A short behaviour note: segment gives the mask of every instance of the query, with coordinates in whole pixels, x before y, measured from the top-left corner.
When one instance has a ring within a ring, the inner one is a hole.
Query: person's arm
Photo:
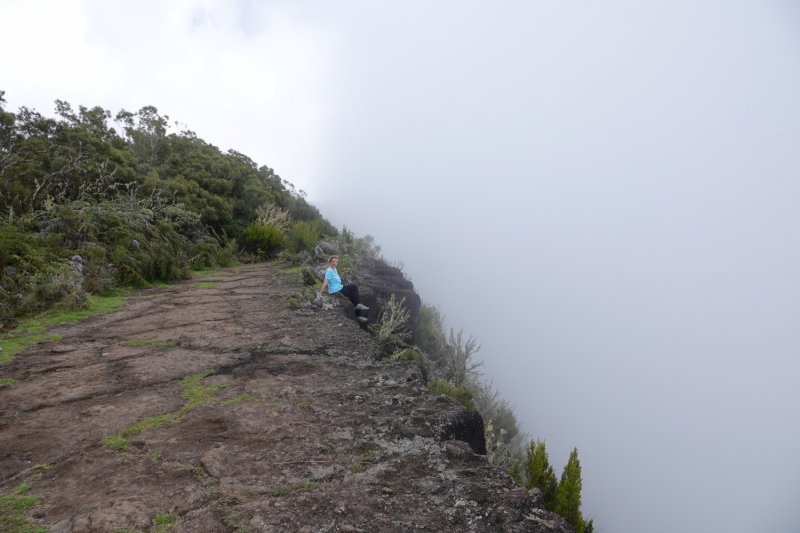
[[[320,292],[321,295],[326,288],[328,284],[328,280],[326,278],[323,282],[322,286],[319,292]]]

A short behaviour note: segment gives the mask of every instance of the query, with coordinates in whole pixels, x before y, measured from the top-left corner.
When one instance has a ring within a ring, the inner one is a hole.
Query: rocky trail
[[[127,532],[257,532],[573,531],[561,518],[544,510],[538,490],[527,491],[486,461],[482,419],[447,396],[438,397],[427,388],[425,371],[418,363],[381,363],[377,344],[340,309],[290,308],[286,296],[301,287],[300,276],[271,263],[224,269],[199,279],[133,293],[121,310],[49,329],[62,340],[34,344],[2,367],[2,377],[19,380],[0,389],[0,494],[4,502],[34,494],[39,502],[0,517],[0,531],[25,531],[13,524],[28,519],[54,533]]]

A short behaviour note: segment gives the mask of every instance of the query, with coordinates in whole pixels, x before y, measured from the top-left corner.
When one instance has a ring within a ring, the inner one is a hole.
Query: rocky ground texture
[[[221,270],[209,276],[167,287],[138,291],[121,310],[51,329],[63,340],[37,343],[0,368],[1,377],[19,380],[0,389],[0,496],[36,495],[41,503],[25,510],[25,517],[55,533],[125,532],[362,532],[573,531],[560,517],[544,510],[539,492],[525,490],[476,452],[483,452],[483,423],[478,414],[427,389],[425,372],[417,363],[381,363],[375,341],[339,308],[290,307],[286,298],[302,286],[300,276],[270,263]]]

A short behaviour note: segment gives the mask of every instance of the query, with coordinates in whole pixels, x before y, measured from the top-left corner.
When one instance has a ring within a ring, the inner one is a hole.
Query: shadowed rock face
[[[410,313],[407,329],[411,332],[415,331],[419,321],[419,313],[421,305],[421,298],[414,290],[413,283],[405,279],[401,271],[397,268],[389,266],[380,261],[373,259],[364,259],[359,265],[358,274],[361,280],[359,284],[359,290],[362,301],[370,309],[366,315],[371,322],[377,322],[381,310],[394,293],[396,301],[406,300],[404,304]]]
[[[137,292],[122,310],[51,330],[63,340],[38,343],[0,369],[0,377],[20,380],[0,389],[0,494],[4,496],[33,475],[30,492],[42,500],[27,516],[56,533],[87,533],[152,529],[155,514],[173,514],[179,523],[173,532],[231,532],[244,528],[254,532],[410,531],[423,526],[425,531],[572,531],[560,518],[544,510],[537,492],[528,492],[486,461],[481,417],[449,398],[437,396],[427,389],[424,371],[415,363],[379,363],[376,343],[339,309],[288,309],[285,298],[301,284],[296,274],[278,272],[272,264],[222,270],[205,279],[217,285],[200,289],[189,283]],[[105,437],[122,433],[129,445],[115,450],[101,443]]]

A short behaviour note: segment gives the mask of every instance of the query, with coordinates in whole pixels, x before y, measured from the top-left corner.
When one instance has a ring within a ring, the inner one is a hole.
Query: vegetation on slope
[[[98,107],[73,109],[67,102],[56,101],[57,118],[50,118],[24,106],[15,113],[6,110],[5,92],[0,91],[0,317],[7,327],[16,317],[54,309],[81,309],[89,305],[90,294],[108,294],[116,287],[190,278],[191,270],[202,270],[273,255],[288,247],[297,252],[314,245],[321,236],[338,233],[294,187],[271,170],[232,150],[224,153],[183,128],[170,132],[169,117],[160,115],[156,108],[148,106],[135,113],[120,111],[115,117],[117,128],[110,126],[111,112]]]

